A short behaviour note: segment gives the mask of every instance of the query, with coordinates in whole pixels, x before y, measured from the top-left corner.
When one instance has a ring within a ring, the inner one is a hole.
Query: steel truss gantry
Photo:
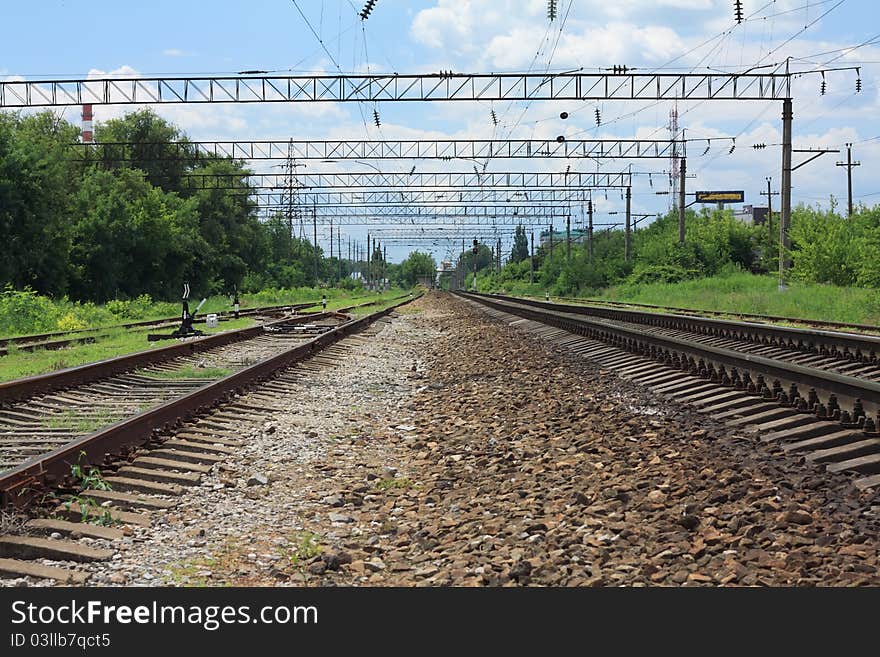
[[[362,225],[374,223],[408,223],[412,225],[438,223],[451,219],[466,221],[476,225],[508,224],[527,223],[529,219],[551,219],[571,216],[571,210],[566,207],[540,205],[532,206],[508,206],[447,206],[443,207],[421,206],[377,207],[373,208],[336,206],[317,206],[313,208],[304,208],[299,219],[306,223],[313,221],[320,223],[328,223],[332,220],[335,225]],[[258,209],[261,216],[272,216],[283,213],[284,205],[263,204]],[[349,221],[336,221],[342,218]]]
[[[380,189],[385,188],[477,188],[482,187],[499,189],[624,188],[630,186],[632,174],[625,172],[603,173],[583,173],[579,172],[559,173],[513,172],[479,173],[473,172],[409,173],[378,173],[345,172],[341,173],[321,173],[297,174],[299,189],[366,188]],[[187,174],[183,176],[196,189],[224,189],[240,187],[244,184],[253,188],[279,189],[284,186],[284,175],[280,173],[255,173],[244,176],[236,174]]]
[[[152,77],[109,76],[95,79],[7,80],[0,82],[0,108],[16,108],[94,104],[263,103],[270,102],[495,101],[539,100],[597,101],[618,100],[783,100],[791,97],[791,75],[787,72],[717,73],[593,73],[575,71],[548,74],[490,73],[303,75],[261,75]]]
[[[529,191],[518,191],[487,189],[476,189],[451,191],[421,190],[392,191],[388,190],[368,191],[299,192],[296,196],[297,205],[304,208],[314,205],[361,205],[365,206],[406,204],[411,205],[427,204],[442,205],[473,205],[490,203],[498,205],[508,203],[521,204],[562,204],[569,203],[586,205],[593,187],[579,189],[567,188],[555,190],[542,189]],[[260,190],[253,195],[263,198],[270,195],[277,196],[277,192],[267,192]]]
[[[139,160],[197,159],[201,157],[226,158],[237,160],[279,160],[291,158],[296,160],[429,159],[450,160],[454,159],[583,158],[599,159],[614,158],[668,158],[677,144],[684,151],[684,140],[628,139],[579,139],[559,141],[555,139],[538,140],[531,139],[495,140],[460,139],[456,140],[398,140],[376,141],[354,140],[282,140],[188,141],[165,143],[127,143],[123,142],[75,143],[69,146],[79,149],[82,156],[92,153],[103,162],[129,162],[135,157]]]

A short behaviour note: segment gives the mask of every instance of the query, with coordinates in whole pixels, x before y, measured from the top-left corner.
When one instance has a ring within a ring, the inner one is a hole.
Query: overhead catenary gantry
[[[571,71],[556,73],[479,73],[328,75],[257,75],[146,77],[116,76],[43,80],[7,80],[0,82],[0,108],[16,108],[94,104],[136,104],[318,102],[446,101],[591,100],[781,100],[791,98],[791,75],[787,72],[717,73],[617,73]]]
[[[440,190],[410,190],[400,191],[382,190],[317,191],[301,192],[296,195],[295,205],[302,207],[333,205],[359,205],[363,206],[388,205],[414,205],[427,204],[438,205],[521,204],[586,204],[595,188],[566,188],[554,190],[547,189],[527,190],[472,189]],[[240,192],[256,197],[262,202],[282,202],[283,191],[256,188],[252,189],[241,188]]]
[[[477,188],[481,187],[501,189],[617,188],[624,188],[631,185],[632,174],[628,172],[591,173],[581,172],[494,172],[480,173],[472,172],[411,173],[343,172],[296,174],[297,189],[350,188],[371,188],[375,189],[400,188]],[[244,176],[237,174],[212,174],[192,173],[181,176],[197,189],[225,189],[241,185],[240,181],[253,188],[280,189],[287,186],[284,173],[263,173]]]
[[[484,73],[478,74],[443,72],[432,74],[271,75],[263,71],[227,76],[197,76],[151,77],[115,76],[42,80],[7,80],[0,82],[0,108],[54,107],[80,105],[215,103],[281,103],[420,101],[625,101],[779,100],[783,102],[783,120],[779,276],[782,288],[790,265],[788,254],[791,205],[792,144],[791,139],[793,112],[791,89],[793,76],[817,71],[790,73],[786,59],[784,64],[768,70],[739,73],[643,73],[614,67],[614,72],[586,72],[582,70],[553,73]],[[680,158],[679,239],[684,242],[684,181],[686,173],[685,158]]]
[[[296,160],[429,159],[486,159],[582,158],[601,159],[615,158],[668,159],[677,143],[683,149],[684,142],[680,140],[638,139],[562,139],[534,139],[485,140],[477,139],[435,140],[338,140],[186,141],[155,143],[100,142],[70,144],[85,152],[92,152],[103,161],[116,162],[154,160],[184,160],[202,157],[227,158],[238,160],[279,160],[291,158]]]
[[[465,205],[431,206],[427,205],[413,206],[386,206],[378,205],[374,207],[329,205],[323,206],[302,206],[300,219],[311,220],[313,216],[320,222],[333,218],[363,219],[367,222],[388,219],[405,219],[413,223],[417,220],[431,220],[447,218],[470,219],[476,222],[491,219],[513,220],[540,217],[547,218],[571,216],[572,209],[567,206],[539,205]],[[286,206],[280,204],[276,206],[262,204],[259,209],[266,211],[282,211]]]

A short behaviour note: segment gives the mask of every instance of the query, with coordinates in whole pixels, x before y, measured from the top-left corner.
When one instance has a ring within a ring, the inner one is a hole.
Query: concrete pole
[[[496,271],[500,273],[501,265],[501,239],[499,238],[497,239],[496,254]]]
[[[314,246],[314,271],[315,285],[318,286],[318,269],[319,261],[318,248],[317,233],[316,210],[317,209],[313,208],[313,224]]]
[[[589,259],[592,263],[593,257],[593,209],[592,202],[590,199],[588,202],[588,251]]]
[[[626,191],[626,208],[625,231],[624,257],[626,262],[629,262],[631,257],[631,186],[627,186]]]
[[[767,185],[768,211],[767,217],[768,227],[768,244],[772,244],[773,235],[772,218],[772,206],[771,177],[766,177]]]
[[[534,232],[532,229],[531,234],[531,243],[530,266],[530,284],[534,284]]]
[[[789,97],[783,101],[783,116],[782,170],[781,193],[780,240],[779,263],[779,273],[778,288],[783,291],[786,287],[787,272],[790,267],[790,261],[788,255],[790,244],[789,234],[791,209],[791,184],[792,130],[793,112],[792,101]]]
[[[370,289],[371,279],[370,255],[371,253],[371,238],[369,233],[367,233],[366,256],[365,260],[366,262],[366,280],[367,288]]]
[[[679,243],[683,244],[685,241],[685,191],[686,169],[686,158],[682,157],[680,163],[679,203],[678,205],[679,217]]]
[[[570,216],[566,216],[566,261],[570,263],[571,255],[571,239],[570,220]]]

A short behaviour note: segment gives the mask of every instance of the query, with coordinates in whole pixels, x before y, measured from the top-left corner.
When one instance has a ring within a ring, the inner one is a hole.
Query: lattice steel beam
[[[590,197],[591,188],[581,189],[562,188],[564,189],[521,191],[486,189],[476,189],[456,191],[420,190],[394,191],[377,191],[301,192],[297,194],[297,203],[302,206],[340,204],[382,205],[417,204],[431,203],[440,205],[455,204],[473,204],[490,203],[495,204],[514,203],[518,204],[547,203],[580,203],[585,204]]]
[[[399,140],[377,141],[345,140],[324,141],[320,140],[208,141],[157,143],[138,143],[136,157],[140,160],[196,159],[200,156],[241,160],[279,160],[288,158],[288,153],[297,160],[404,159],[472,159],[495,158],[507,159],[530,158],[669,158],[675,144],[683,150],[683,140],[619,139],[533,140]],[[95,144],[70,144],[84,155],[92,151],[102,161],[121,162],[131,161],[133,144],[120,142],[103,142]]]
[[[452,218],[476,220],[506,218],[528,218],[543,217],[547,218],[571,216],[571,212],[568,208],[548,205],[522,206],[507,205],[505,206],[401,206],[397,207],[379,206],[372,208],[365,208],[361,206],[317,206],[315,213],[318,221],[334,218],[360,218],[372,220],[382,220],[388,218],[413,219],[424,219],[436,222],[437,219]],[[284,206],[277,206],[262,204],[260,210],[269,212],[282,210]],[[303,208],[302,220],[307,222],[312,220],[312,208]]]
[[[616,188],[631,186],[631,174],[625,172],[603,173],[556,173],[504,172],[477,174],[473,172],[453,173],[370,173],[350,172],[335,173],[297,174],[299,189],[366,188],[471,188],[476,187],[520,189],[525,188],[541,189],[574,188]],[[254,188],[280,189],[284,182],[284,175],[280,173],[256,174],[245,176],[230,174],[187,174],[182,177],[192,182],[195,189],[226,189],[229,183],[224,180],[244,180],[246,184]]]
[[[734,74],[714,73],[662,74],[565,72],[552,74],[408,74],[301,76],[270,75],[207,77],[108,77],[96,79],[10,80],[0,82],[0,108],[14,108],[92,104],[149,104],[389,101],[560,100],[572,101],[595,100],[769,100],[791,98],[791,76],[787,73],[759,73]]]

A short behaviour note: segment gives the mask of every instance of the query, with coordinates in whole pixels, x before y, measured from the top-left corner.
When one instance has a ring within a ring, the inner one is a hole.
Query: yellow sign
[[[696,202],[725,202],[740,203],[744,202],[744,191],[696,191]]]

